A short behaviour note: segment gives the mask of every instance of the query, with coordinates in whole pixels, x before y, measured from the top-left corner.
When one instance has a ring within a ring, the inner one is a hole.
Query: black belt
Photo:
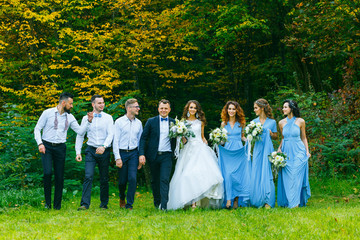
[[[157,155],[170,154],[172,153],[168,151],[159,151],[158,150]]]
[[[42,142],[48,145],[54,146],[58,146],[66,143],[53,143],[43,140],[42,141]]]
[[[125,149],[120,149],[120,151],[127,152],[132,152],[137,150],[139,148],[136,148],[134,149],[129,150]]]

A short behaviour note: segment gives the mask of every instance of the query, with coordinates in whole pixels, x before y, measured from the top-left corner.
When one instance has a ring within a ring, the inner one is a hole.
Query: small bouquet
[[[209,141],[211,141],[213,145],[213,149],[219,144],[224,145],[228,138],[227,131],[225,128],[215,128],[217,129],[212,130],[210,134],[209,135]]]
[[[269,161],[272,163],[272,170],[276,178],[278,172],[280,168],[282,168],[286,166],[286,162],[287,156],[285,153],[282,153],[274,151],[269,155],[268,156]]]
[[[251,143],[255,142],[259,140],[261,140],[261,135],[263,132],[263,128],[261,124],[262,123],[256,123],[253,121],[251,121],[245,128],[245,136],[248,140]]]
[[[261,135],[263,132],[263,125],[262,127],[261,123],[256,123],[253,121],[251,121],[245,128],[245,136],[247,139],[249,144],[248,147],[248,160],[250,160],[252,144],[257,141],[260,140],[261,140]]]
[[[193,131],[191,129],[191,123],[188,122],[184,119],[178,120],[176,117],[175,120],[175,124],[173,123],[172,122],[170,126],[169,137],[172,138],[177,138],[177,150],[174,151],[178,151],[184,147],[184,143],[181,140],[182,137],[188,138],[191,137],[195,137],[195,135]]]

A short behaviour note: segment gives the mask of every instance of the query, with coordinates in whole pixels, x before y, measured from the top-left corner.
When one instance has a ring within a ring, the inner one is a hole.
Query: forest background
[[[136,0],[8,0],[0,2],[0,190],[25,189],[42,186],[42,168],[37,146],[33,136],[33,129],[43,109],[56,106],[60,92],[67,91],[75,95],[73,113],[78,121],[91,109],[90,98],[93,94],[103,94],[107,105],[105,111],[113,115],[114,120],[124,113],[124,103],[130,96],[139,99],[141,110],[140,118],[144,124],[149,117],[157,114],[157,102],[164,97],[172,102],[171,117],[180,116],[187,100],[196,99],[201,103],[208,121],[207,132],[220,125],[220,112],[227,100],[237,100],[244,109],[248,122],[255,117],[252,103],[262,96],[270,102],[277,122],[283,117],[281,111],[282,101],[289,98],[297,101],[301,109],[301,115],[306,121],[307,134],[312,155],[309,161],[311,178],[343,178],[360,184],[360,131],[360,86],[359,81],[360,25],[360,0],[313,1],[275,0]],[[74,143],[76,135],[73,131],[68,131],[65,185],[66,190],[80,190],[84,172],[83,164],[75,161]],[[146,168],[139,172],[139,186],[149,186],[149,172]],[[116,169],[112,161],[111,172],[111,183],[116,184]],[[278,146],[279,141],[275,141],[273,145]]]

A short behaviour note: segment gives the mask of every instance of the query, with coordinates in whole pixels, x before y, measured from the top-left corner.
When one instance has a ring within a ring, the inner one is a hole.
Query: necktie
[[[58,129],[58,125],[57,112],[55,112],[55,116],[54,125],[54,129],[57,130]]]
[[[101,113],[97,114],[95,112],[94,117],[98,117],[101,118],[102,117]]]
[[[58,129],[58,125],[57,112],[55,112],[54,128],[56,130]],[[64,131],[67,131],[69,126],[67,114],[66,113],[65,127]]]
[[[65,127],[64,131],[67,131],[69,127],[69,124],[67,114],[64,116],[66,116]]]
[[[169,119],[165,118],[161,118],[161,121],[167,121]]]

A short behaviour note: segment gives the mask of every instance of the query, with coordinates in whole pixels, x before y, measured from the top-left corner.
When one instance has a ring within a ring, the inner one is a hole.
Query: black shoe
[[[44,208],[48,210],[52,209],[51,208],[51,205],[48,205],[46,203]]]
[[[100,205],[100,208],[103,209],[108,209],[108,206],[106,205]]]
[[[81,206],[77,209],[79,211],[86,210],[89,209],[84,206]]]

